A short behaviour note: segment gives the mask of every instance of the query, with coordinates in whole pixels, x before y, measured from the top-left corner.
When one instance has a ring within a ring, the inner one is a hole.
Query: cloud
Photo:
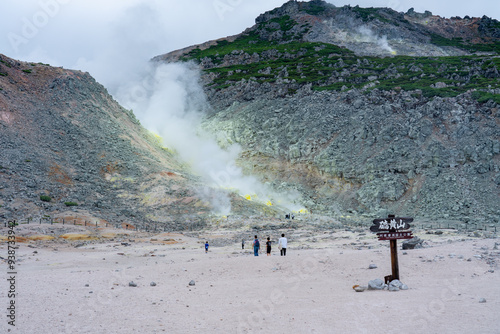
[[[85,1],[63,0],[5,0],[2,7],[2,20],[0,20],[0,52],[14,58],[29,61],[49,62],[54,65],[89,71],[93,75],[104,81],[106,77],[103,72],[106,66],[112,67],[114,63],[130,59],[145,61],[157,55],[209,40],[239,33],[254,24],[254,20],[260,13],[282,4],[286,0],[193,0],[189,1],[159,0],[108,0],[104,1],[90,0]],[[228,10],[221,14],[216,7],[217,1],[225,3]],[[14,44],[11,40],[13,35],[20,36]]]

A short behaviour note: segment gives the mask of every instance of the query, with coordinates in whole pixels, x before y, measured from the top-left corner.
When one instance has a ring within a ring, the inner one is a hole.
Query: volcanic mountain
[[[290,1],[280,7],[260,15],[253,26],[238,35],[204,43],[155,57],[154,62],[195,62],[201,68],[205,90],[212,108],[203,125],[214,134],[223,148],[237,142],[243,149],[239,161],[246,171],[281,190],[298,190],[304,195],[306,207],[314,213],[361,218],[392,213],[415,216],[427,221],[497,222],[500,216],[499,112],[500,94],[499,66],[500,22],[487,17],[442,18],[429,12],[417,13],[411,9],[405,14],[386,8],[336,7],[323,1],[298,2]]]

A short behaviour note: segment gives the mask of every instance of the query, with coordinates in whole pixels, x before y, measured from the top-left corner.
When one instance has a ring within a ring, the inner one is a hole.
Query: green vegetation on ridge
[[[224,89],[241,80],[289,84],[289,91],[295,91],[300,85],[311,84],[313,90],[341,90],[344,86],[350,88],[367,89],[419,91],[424,97],[453,97],[472,89],[493,89],[500,88],[500,58],[487,55],[436,57],[395,56],[391,57],[365,57],[357,56],[350,50],[331,44],[315,42],[304,42],[302,37],[310,28],[307,23],[300,25],[287,15],[257,24],[257,28],[241,35],[234,42],[222,41],[204,50],[196,49],[188,53],[182,60],[193,60],[203,63],[206,72],[211,73],[211,88]],[[499,44],[466,44],[460,38],[448,39],[433,33],[431,43],[442,46],[452,46],[475,51],[500,51]],[[364,8],[354,7],[355,11],[364,18],[380,18],[376,8]],[[479,101],[490,99],[500,102],[500,96],[484,91],[473,95]],[[269,34],[282,33],[277,40]]]
[[[500,42],[488,43],[477,44],[469,43],[464,42],[463,38],[455,38],[449,39],[437,34],[431,33],[431,43],[440,46],[450,46],[455,47],[471,52],[492,52],[500,54]]]

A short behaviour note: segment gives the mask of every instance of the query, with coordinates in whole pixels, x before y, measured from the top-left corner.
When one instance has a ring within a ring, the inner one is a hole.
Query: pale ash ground
[[[238,233],[230,231],[206,232],[196,237],[179,234],[162,234],[154,236],[134,233],[107,241],[75,248],[76,243],[38,242],[19,243],[18,260],[16,327],[8,326],[5,315],[0,319],[0,332],[49,334],[62,333],[373,333],[500,333],[499,251],[494,249],[496,239],[479,239],[446,234],[439,236],[418,235],[429,239],[427,248],[399,252],[400,278],[411,289],[397,292],[377,291],[354,292],[352,285],[366,285],[370,279],[382,278],[391,272],[388,242],[377,241],[373,234],[361,235],[345,231],[317,233],[290,230],[276,232],[275,242],[284,231],[290,238],[287,257],[280,257],[275,245],[271,256],[253,256],[248,246],[242,251]],[[0,303],[4,315],[8,303],[5,264],[0,285]],[[222,247],[211,246],[207,255],[204,251],[204,241],[234,239]],[[496,264],[490,265],[480,256],[496,259]],[[0,256],[6,258],[6,247],[3,243]],[[117,230],[101,231],[101,233],[124,233]],[[370,263],[376,264],[379,268],[368,270]],[[22,226],[17,234],[28,234]],[[131,281],[137,283],[138,287],[128,287]],[[195,280],[196,286],[188,286],[191,280]],[[487,303],[479,303],[480,298],[485,298]],[[129,239],[136,241],[124,246]]]

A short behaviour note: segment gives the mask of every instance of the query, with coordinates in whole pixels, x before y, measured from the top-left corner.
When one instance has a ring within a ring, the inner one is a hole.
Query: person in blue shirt
[[[258,256],[258,254],[260,247],[260,243],[256,234],[255,237],[253,244],[254,250],[254,256]]]
[[[209,246],[209,245],[208,241],[206,241],[205,246],[205,251],[207,254]]]

